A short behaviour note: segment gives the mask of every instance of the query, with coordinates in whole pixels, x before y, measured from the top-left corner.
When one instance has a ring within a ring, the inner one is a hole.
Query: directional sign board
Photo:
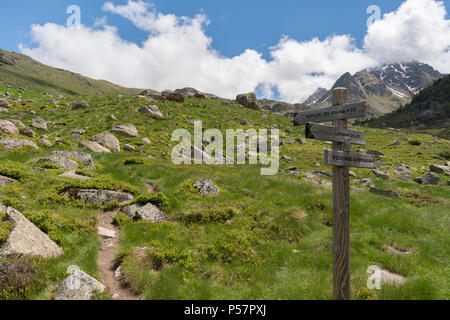
[[[295,116],[294,121],[294,125],[298,126],[310,122],[325,122],[334,120],[364,117],[366,114],[367,108],[366,104],[363,100],[362,102],[350,103],[351,104],[338,105],[330,107],[311,110],[299,113]]]
[[[365,136],[364,132],[339,128],[312,123],[306,123],[306,138],[312,139],[316,139],[329,141],[346,143],[350,143],[358,145],[365,145]]]
[[[324,157],[325,161],[325,165],[330,165],[347,167],[370,168],[375,168],[375,157],[374,155],[354,153],[352,152],[348,152],[332,150],[325,150],[325,154]]]

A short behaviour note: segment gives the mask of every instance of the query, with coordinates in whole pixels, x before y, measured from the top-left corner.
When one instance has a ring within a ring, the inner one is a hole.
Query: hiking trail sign
[[[375,156],[373,155],[355,153],[351,152],[351,144],[365,145],[365,136],[363,131],[348,130],[348,119],[366,116],[367,107],[365,101],[348,104],[348,90],[344,88],[337,88],[332,91],[332,102],[333,106],[297,113],[294,118],[294,126],[306,124],[306,138],[333,141],[333,150],[325,150],[324,159],[326,165],[333,165],[332,191],[333,195],[333,295],[335,300],[350,300],[350,232],[349,228],[350,208],[350,198],[349,167],[370,168],[375,168]],[[326,122],[333,121],[334,127],[316,124],[318,122]]]

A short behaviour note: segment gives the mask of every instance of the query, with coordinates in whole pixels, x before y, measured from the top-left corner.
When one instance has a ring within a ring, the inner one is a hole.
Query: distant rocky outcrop
[[[237,95],[236,99],[236,103],[244,107],[249,109],[258,110],[260,109],[257,103],[257,101],[255,93],[244,93],[246,94],[241,94]]]

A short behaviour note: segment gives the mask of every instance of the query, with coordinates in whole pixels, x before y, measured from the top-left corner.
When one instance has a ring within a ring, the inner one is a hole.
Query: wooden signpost
[[[349,167],[370,168],[375,168],[375,156],[350,152],[352,144],[365,145],[365,136],[363,132],[359,131],[348,130],[348,124],[347,119],[365,116],[367,108],[365,102],[359,102],[347,104],[348,92],[347,88],[337,88],[332,91],[332,107],[311,110],[297,114],[294,118],[294,125],[306,124],[306,138],[320,139],[333,142],[333,150],[325,150],[325,165],[333,165],[333,178],[332,182],[333,198],[333,295],[335,300],[350,300],[350,239],[349,220],[350,214],[349,206],[350,202]],[[315,122],[326,122],[333,121],[333,127],[315,124]]]

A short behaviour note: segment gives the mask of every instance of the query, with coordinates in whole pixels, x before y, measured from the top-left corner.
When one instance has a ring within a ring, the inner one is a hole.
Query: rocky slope
[[[368,70],[363,70],[353,75],[346,73],[339,78],[330,90],[318,98],[319,89],[310,97],[305,102],[305,104],[315,104],[322,107],[331,105],[331,90],[337,87],[347,87],[349,90],[349,101],[367,100],[371,116],[377,116],[388,113],[409,102],[414,95],[444,75],[435,70],[429,65],[417,62],[410,63],[398,63],[386,64],[380,67]]]

